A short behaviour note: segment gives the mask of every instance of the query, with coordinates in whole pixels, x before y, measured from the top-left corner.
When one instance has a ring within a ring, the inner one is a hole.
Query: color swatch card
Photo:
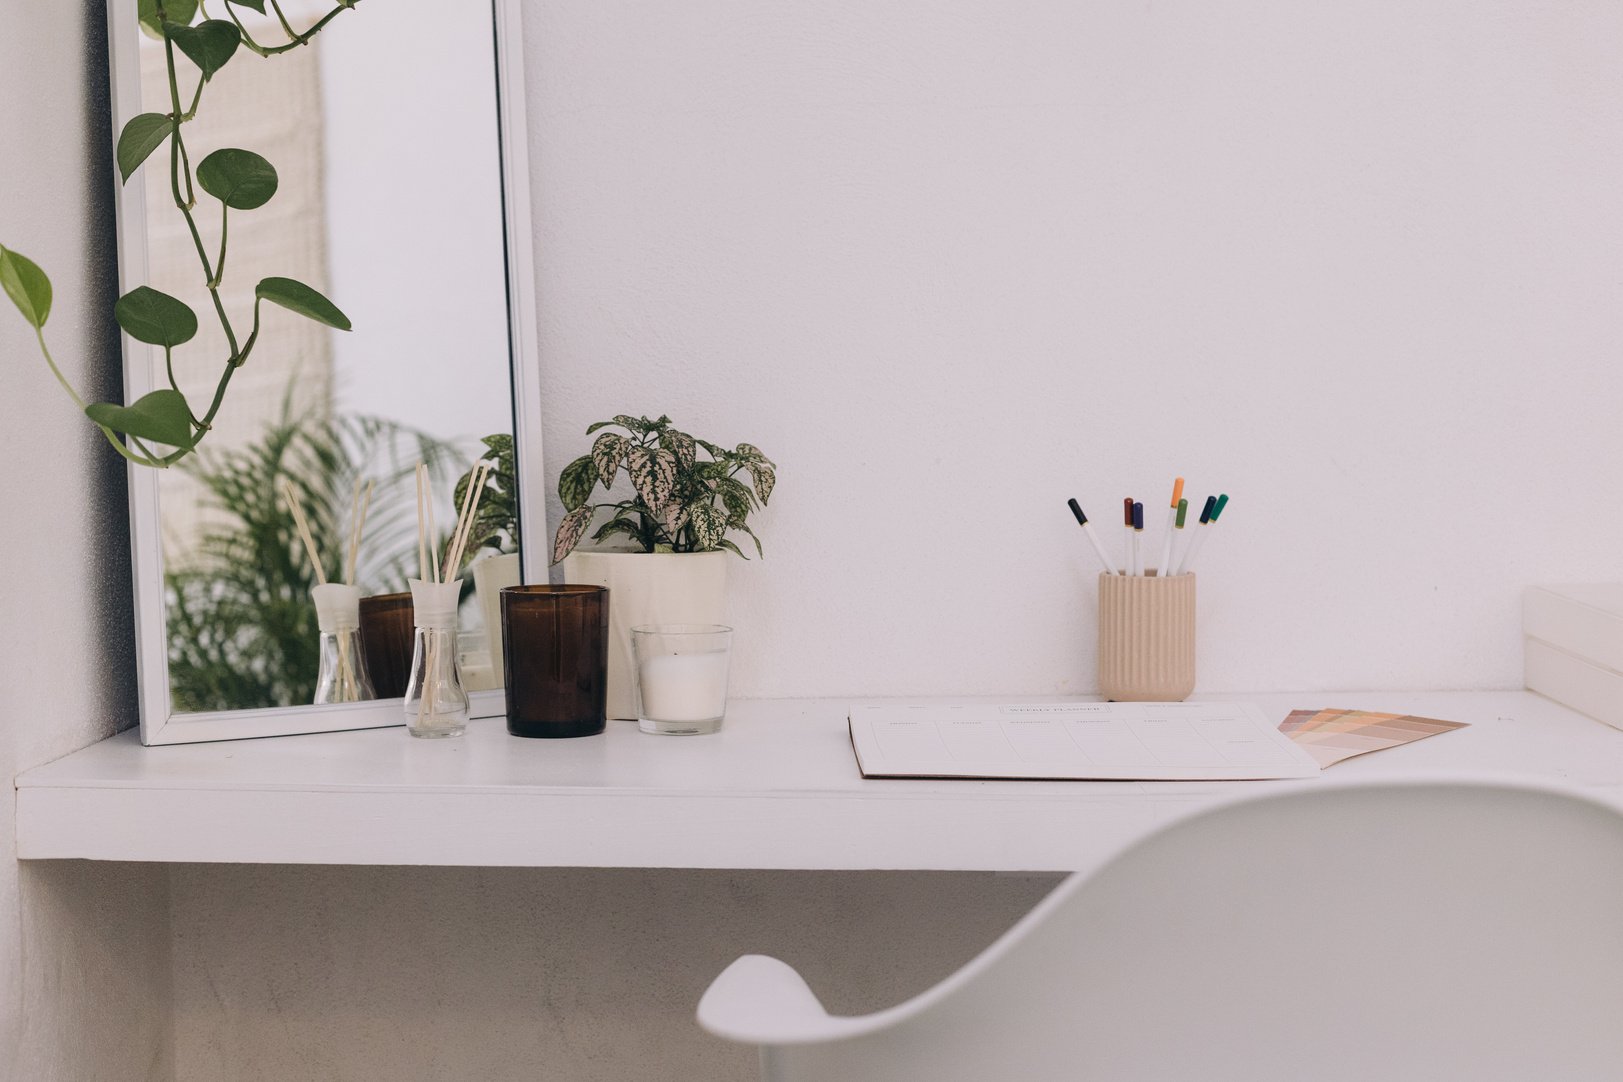
[[[849,716],[850,736],[862,774],[867,777],[1087,780],[1228,780],[1309,777],[1320,772],[1314,759],[1277,728],[1255,705],[1228,703],[966,703],[931,704],[903,703],[852,706]]]
[[[1280,726],[1280,731],[1304,749],[1323,767],[1363,754],[1397,746],[1463,727],[1466,723],[1387,713],[1325,709],[1292,711]]]

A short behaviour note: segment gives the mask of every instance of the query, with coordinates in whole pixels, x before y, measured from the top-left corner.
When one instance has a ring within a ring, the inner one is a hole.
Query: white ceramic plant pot
[[[476,594],[483,618],[491,665],[490,687],[502,687],[505,679],[500,599],[500,589],[521,584],[521,563],[519,554],[503,554],[479,560],[471,565]]]
[[[606,714],[610,719],[637,719],[635,671],[630,632],[631,627],[652,624],[725,624],[727,562],[734,557],[724,551],[696,553],[629,553],[575,551],[562,562],[566,583],[606,586],[609,590],[610,616]]]

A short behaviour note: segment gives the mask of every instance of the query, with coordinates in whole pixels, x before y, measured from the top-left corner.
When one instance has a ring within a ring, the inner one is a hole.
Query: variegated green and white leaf
[[[650,424],[646,418],[635,418],[628,415],[615,415],[611,422],[635,432],[644,433],[648,431]]]
[[[728,454],[724,449],[708,441],[701,439],[694,440],[698,446],[702,448],[714,459],[721,459]]]
[[[559,496],[566,510],[572,512],[586,503],[598,478],[597,468],[591,455],[584,455],[570,463],[560,474],[558,489]]]
[[[769,459],[755,446],[747,443],[740,443],[736,448],[734,453],[747,462],[759,462],[770,468],[775,468],[775,464]]]
[[[563,560],[577,545],[591,522],[594,509],[588,505],[579,507],[567,514],[560,523],[556,536],[551,562],[555,564]]]
[[[751,510],[755,508],[755,497],[749,488],[734,478],[724,477],[716,481],[718,494],[727,510],[730,526],[742,523]]]
[[[679,533],[688,522],[689,518],[689,510],[673,499],[664,505],[657,514],[657,520],[664,534],[674,541]]]
[[[771,493],[775,485],[775,469],[765,459],[747,461],[744,468],[749,471],[753,480],[755,493],[762,505],[767,504]]]
[[[720,548],[730,551],[744,559],[749,558],[739,549],[737,545],[730,540],[723,538],[719,543]]]
[[[674,429],[669,429],[660,434],[660,445],[675,455],[679,470],[687,470],[693,468],[696,462],[696,450],[694,437]]]
[[[614,433],[602,433],[594,443],[591,453],[591,457],[596,467],[598,477],[606,489],[613,485],[627,442],[623,437]]]
[[[725,516],[713,506],[703,503],[693,503],[688,509],[697,549],[701,551],[710,551],[718,548],[725,535],[727,524]]]
[[[675,486],[677,470],[675,456],[664,448],[653,449],[635,445],[626,454],[626,465],[634,487],[646,506],[657,515],[671,498]]]

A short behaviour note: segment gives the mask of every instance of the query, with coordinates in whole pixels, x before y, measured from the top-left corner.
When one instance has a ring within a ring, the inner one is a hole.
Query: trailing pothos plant
[[[645,552],[699,552],[723,549],[745,556],[727,534],[735,529],[751,537],[760,556],[761,543],[747,523],[747,515],[768,501],[776,482],[775,466],[755,445],[739,444],[731,451],[673,428],[667,415],[656,419],[618,415],[612,421],[595,423],[586,430],[588,435],[607,428],[596,439],[590,452],[571,462],[560,474],[558,491],[567,512],[556,533],[552,562],[560,562],[581,542],[598,511],[608,511],[609,517],[591,536],[595,542],[623,535]],[[599,485],[608,495],[622,467],[634,491],[625,498],[592,504],[590,497]],[[740,473],[749,475],[749,486],[738,478]]]
[[[174,378],[173,351],[195,337],[199,325],[195,312],[183,300],[142,285],[117,298],[114,319],[133,339],[162,348],[170,387],[150,392],[128,406],[104,402],[86,403],[55,364],[42,333],[52,304],[52,285],[41,267],[19,253],[0,246],[0,285],[35,331],[42,354],[61,386],[122,456],[143,466],[166,467],[191,454],[212,426],[233,374],[247,362],[260,337],[260,303],[269,301],[327,326],[348,331],[351,321],[316,289],[288,277],[265,277],[256,286],[251,331],[240,336],[218,295],[226,270],[227,238],[231,213],[259,209],[277,193],[278,175],[271,163],[253,151],[236,148],[217,149],[192,166],[182,127],[196,116],[206,86],[242,47],[264,58],[282,54],[304,45],[337,16],[360,0],[334,0],[335,6],[305,31],[295,31],[276,0],[221,0],[227,19],[211,18],[199,0],[138,0],[138,18],[143,31],[163,42],[170,107],[167,112],[143,113],[126,122],[117,141],[115,157],[124,184],[158,148],[168,145],[170,195],[184,221],[201,265],[204,286],[228,345],[228,355],[209,404],[199,412],[187,399]],[[266,45],[255,40],[237,16],[237,6],[267,15],[267,2],[286,40]],[[219,247],[212,257],[197,223],[199,188],[219,203]],[[177,52],[196,70],[196,84],[188,105],[183,106]]]

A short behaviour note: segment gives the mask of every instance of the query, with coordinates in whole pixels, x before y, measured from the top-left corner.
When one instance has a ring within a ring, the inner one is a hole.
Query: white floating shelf
[[[1185,783],[863,780],[846,734],[847,700],[733,703],[722,733],[701,737],[647,737],[629,722],[610,722],[605,736],[552,742],[511,738],[500,719],[475,721],[460,740],[419,741],[398,728],[148,748],[125,732],[17,778],[17,843],[20,858],[190,862],[780,869],[1070,870],[1088,866],[1120,844],[1195,808],[1266,788],[1316,785],[1324,781]],[[1333,707],[1399,711],[1469,722],[1472,727],[1334,766],[1323,778],[1506,775],[1577,785],[1623,803],[1623,734],[1527,692],[1441,692],[1437,693],[1314,693],[1231,696],[1257,703],[1279,720],[1292,708]]]

